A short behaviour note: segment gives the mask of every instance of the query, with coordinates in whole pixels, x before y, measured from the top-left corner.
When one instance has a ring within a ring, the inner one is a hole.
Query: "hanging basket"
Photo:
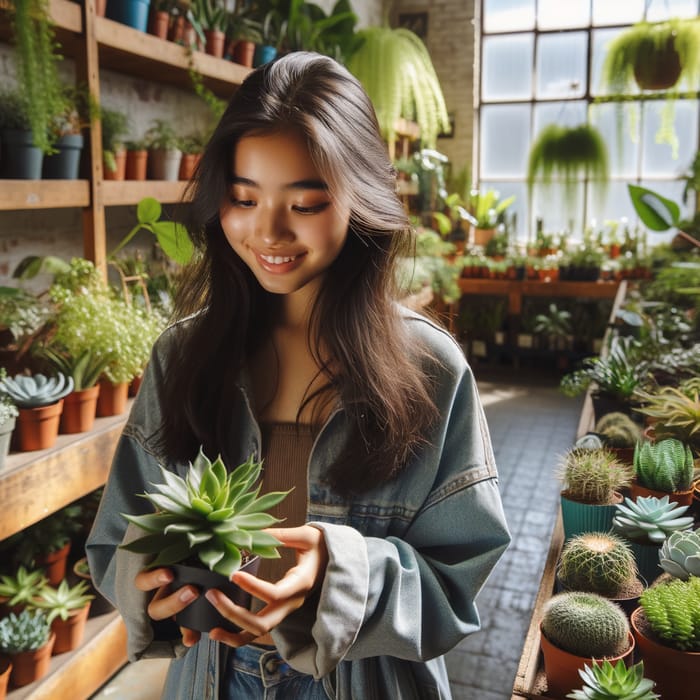
[[[658,47],[651,37],[641,41],[639,54],[634,62],[633,69],[634,78],[641,90],[667,90],[673,87],[679,80],[682,68],[679,54],[675,47],[675,38],[671,35],[663,46]]]

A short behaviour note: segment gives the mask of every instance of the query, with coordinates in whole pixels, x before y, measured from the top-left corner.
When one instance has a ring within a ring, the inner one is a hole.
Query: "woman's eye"
[[[295,212],[302,214],[312,214],[319,213],[324,210],[329,206],[330,202],[325,202],[312,206],[304,207],[306,206],[295,205],[292,207]]]
[[[230,200],[233,206],[243,208],[249,208],[254,206],[255,204],[254,200],[246,199],[242,199],[238,198],[231,194]]]

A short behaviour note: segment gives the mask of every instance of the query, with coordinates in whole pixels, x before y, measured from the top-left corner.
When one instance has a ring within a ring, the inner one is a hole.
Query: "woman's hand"
[[[155,593],[147,608],[148,615],[154,620],[160,620],[171,618],[186,607],[200,595],[196,587],[189,585],[180,588],[173,593],[168,586],[173,580],[173,573],[168,568],[157,568],[155,569],[141,571],[135,578],[135,584],[138,589],[145,592],[155,590]],[[200,637],[200,632],[181,627],[183,645],[190,647],[197,643]]]
[[[242,646],[268,633],[294,611],[302,606],[309,593],[322,583],[327,565],[328,555],[323,534],[320,529],[305,525],[297,528],[272,528],[265,531],[275,537],[285,546],[296,550],[296,565],[288,570],[284,577],[275,583],[271,583],[241,571],[235,573],[231,580],[250,594],[267,604],[256,613],[235,604],[219,590],[211,589],[204,595],[225,618],[241,628],[241,632],[233,633],[215,627],[210,634],[210,638],[235,647]]]

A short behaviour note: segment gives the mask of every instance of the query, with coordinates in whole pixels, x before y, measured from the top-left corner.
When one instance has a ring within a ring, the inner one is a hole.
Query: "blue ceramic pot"
[[[256,67],[263,65],[268,62],[272,61],[277,56],[277,51],[276,47],[268,45],[258,45],[255,50],[253,66]]]
[[[109,0],[107,5],[106,16],[110,19],[114,20],[143,32],[147,32],[150,0]]]

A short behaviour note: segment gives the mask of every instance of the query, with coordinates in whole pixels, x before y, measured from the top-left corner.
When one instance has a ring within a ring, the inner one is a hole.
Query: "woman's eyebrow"
[[[304,179],[292,182],[284,185],[284,189],[298,189],[321,190],[325,191],[328,190],[328,184],[319,179],[312,179]],[[261,186],[255,181],[251,179],[233,174],[230,178],[231,184],[235,184],[258,188]]]

